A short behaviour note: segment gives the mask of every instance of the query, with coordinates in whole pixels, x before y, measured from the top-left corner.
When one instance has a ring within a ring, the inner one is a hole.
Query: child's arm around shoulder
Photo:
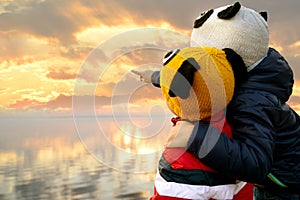
[[[259,182],[263,180],[270,171],[273,160],[273,150],[275,146],[275,137],[276,131],[272,119],[269,112],[266,112],[266,109],[272,109],[272,103],[268,104],[261,104],[261,102],[246,95],[242,95],[233,106],[235,107],[229,107],[234,116],[233,132],[233,138],[230,138],[226,135],[211,131],[204,132],[195,125],[192,136],[199,140],[197,143],[192,144],[189,148],[198,149],[198,152],[194,153],[201,161],[215,170],[244,181],[253,182]],[[206,142],[208,136],[218,139],[208,147],[200,149]]]

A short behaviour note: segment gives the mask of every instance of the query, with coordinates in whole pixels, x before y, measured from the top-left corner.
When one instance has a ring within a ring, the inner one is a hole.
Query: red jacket
[[[172,199],[230,199],[242,189],[247,184],[243,182],[238,182],[234,179],[218,173],[204,164],[197,158],[183,148],[166,148],[163,153],[159,162],[158,172],[156,177],[154,195],[149,199],[154,200],[165,199],[163,200]],[[211,119],[202,121],[201,128],[205,131],[210,130],[217,131],[232,137],[231,133],[231,129],[222,112]],[[245,194],[243,194],[243,199],[247,199],[246,195],[248,195],[249,199],[253,199],[252,186],[249,185]]]

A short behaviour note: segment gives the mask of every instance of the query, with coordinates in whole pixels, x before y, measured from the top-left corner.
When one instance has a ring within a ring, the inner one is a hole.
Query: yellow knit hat
[[[226,52],[213,47],[188,47],[183,49],[174,51],[167,54],[164,59],[164,65],[161,71],[160,80],[160,85],[164,96],[171,111],[178,116],[190,120],[201,120],[210,117],[224,109],[231,100],[234,92],[234,84],[235,86],[234,74],[230,63],[226,57]]]

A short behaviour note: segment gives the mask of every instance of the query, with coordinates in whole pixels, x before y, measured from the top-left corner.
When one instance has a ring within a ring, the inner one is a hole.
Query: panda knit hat
[[[203,13],[196,19],[191,37],[191,46],[208,46],[215,47],[219,49],[228,48],[232,49],[241,56],[245,63],[246,67],[248,67],[256,63],[265,57],[267,54],[269,46],[269,32],[265,13],[259,13],[249,8],[242,6],[238,2],[233,5],[221,7],[216,9],[212,9]]]
[[[211,47],[187,47],[180,50],[171,52],[165,57],[163,66],[160,75],[160,86],[168,106],[172,112],[183,119],[194,120],[198,121],[210,117],[226,108],[233,96],[235,84],[233,65],[229,59],[229,52]]]

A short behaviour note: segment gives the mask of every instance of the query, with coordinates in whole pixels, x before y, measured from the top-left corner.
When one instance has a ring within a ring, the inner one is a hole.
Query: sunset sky
[[[155,89],[150,85],[143,85],[130,71],[130,69],[159,67],[160,60],[167,50],[187,45],[195,18],[203,11],[212,8],[234,3],[235,1],[214,0],[189,0],[185,1],[157,0],[148,1],[128,0],[83,0],[79,1],[63,0],[0,0],[0,116],[22,116],[26,115],[43,116],[71,115],[75,108],[77,114],[90,114],[93,109],[98,114],[124,113],[128,110],[136,113],[144,111],[162,113],[165,107],[159,108],[164,103],[159,89]],[[242,5],[261,11],[269,11],[270,45],[282,53],[294,70],[295,81],[294,92],[288,104],[300,112],[300,0],[281,1],[277,0],[265,0],[263,1],[240,1]]]

